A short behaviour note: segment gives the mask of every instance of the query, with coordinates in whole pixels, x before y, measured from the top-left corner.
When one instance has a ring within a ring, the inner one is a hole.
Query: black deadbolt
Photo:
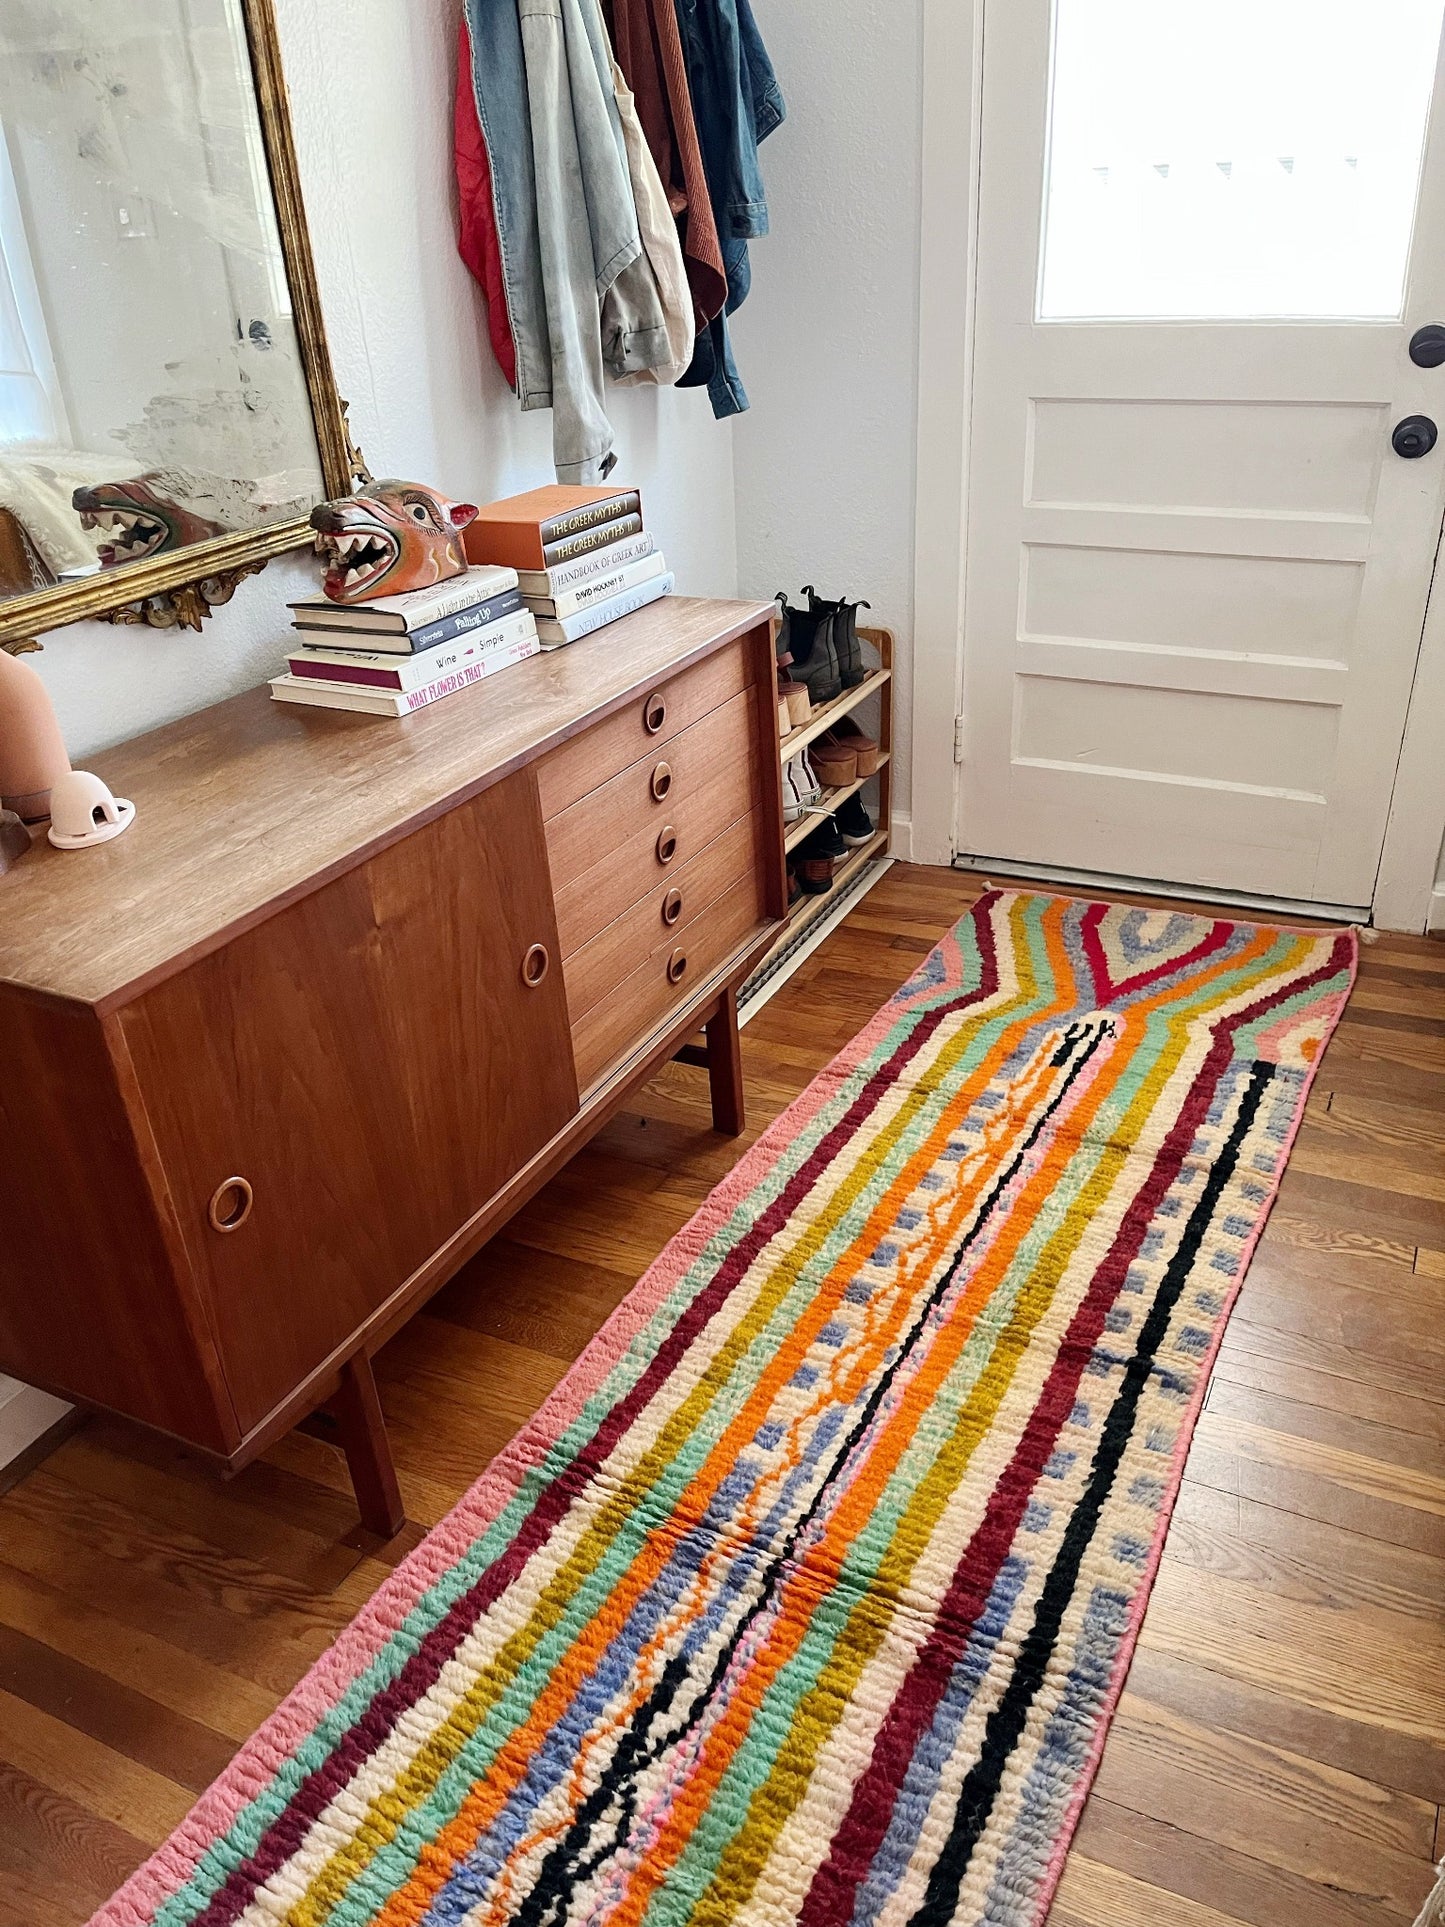
[[[1435,368],[1445,362],[1445,327],[1438,324],[1427,324],[1416,331],[1409,342],[1409,355],[1414,364],[1423,368]]]
[[[1438,430],[1433,420],[1423,415],[1412,415],[1401,420],[1395,427],[1392,434],[1392,445],[1396,453],[1406,459],[1417,459],[1426,455],[1435,447],[1438,437]]]

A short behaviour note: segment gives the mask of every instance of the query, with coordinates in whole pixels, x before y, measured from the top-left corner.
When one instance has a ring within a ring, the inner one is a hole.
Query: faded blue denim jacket
[[[517,360],[517,392],[523,408],[553,407],[554,457],[559,480],[580,483],[601,481],[614,465],[613,434],[604,406],[604,379],[660,366],[669,356],[666,322],[655,278],[642,248],[606,38],[596,0],[465,0],[473,53],[473,85],[492,172],[498,239]]]
[[[747,242],[768,233],[768,212],[757,146],[784,121],[785,103],[748,0],[675,0],[700,146],[728,281],[726,310],[699,334],[693,363],[678,385],[707,387],[715,415],[722,418],[745,411],[749,404],[732,352],[726,319],[745,301],[751,284]]]

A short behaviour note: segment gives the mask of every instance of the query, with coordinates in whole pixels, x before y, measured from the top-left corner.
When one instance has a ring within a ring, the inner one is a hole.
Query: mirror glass
[[[235,532],[305,516],[325,489],[275,213],[240,0],[0,0],[0,596],[27,593]]]

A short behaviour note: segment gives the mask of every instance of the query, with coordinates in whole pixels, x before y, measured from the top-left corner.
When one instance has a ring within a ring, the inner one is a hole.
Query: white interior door
[[[1445,504],[1445,444],[1412,459],[1391,444],[1405,417],[1445,417],[1445,366],[1416,366],[1411,335],[1445,314],[1445,106],[1434,112],[1443,0],[986,0],[976,319],[965,601],[964,719],[957,847],[970,855],[1341,905],[1370,903]]]

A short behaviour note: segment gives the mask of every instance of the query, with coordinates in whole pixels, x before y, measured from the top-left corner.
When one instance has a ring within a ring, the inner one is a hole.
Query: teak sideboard
[[[706,1059],[718,1129],[743,1129],[736,992],[787,911],[770,608],[672,597],[572,647],[539,657],[397,723],[280,705],[256,689],[99,757],[94,766],[139,812],[125,836],[96,850],[63,855],[43,843],[0,880],[0,1372],[169,1433],[237,1469],[320,1405],[336,1414],[366,1525],[390,1536],[404,1518],[369,1361],[372,1354],[672,1054]]]

